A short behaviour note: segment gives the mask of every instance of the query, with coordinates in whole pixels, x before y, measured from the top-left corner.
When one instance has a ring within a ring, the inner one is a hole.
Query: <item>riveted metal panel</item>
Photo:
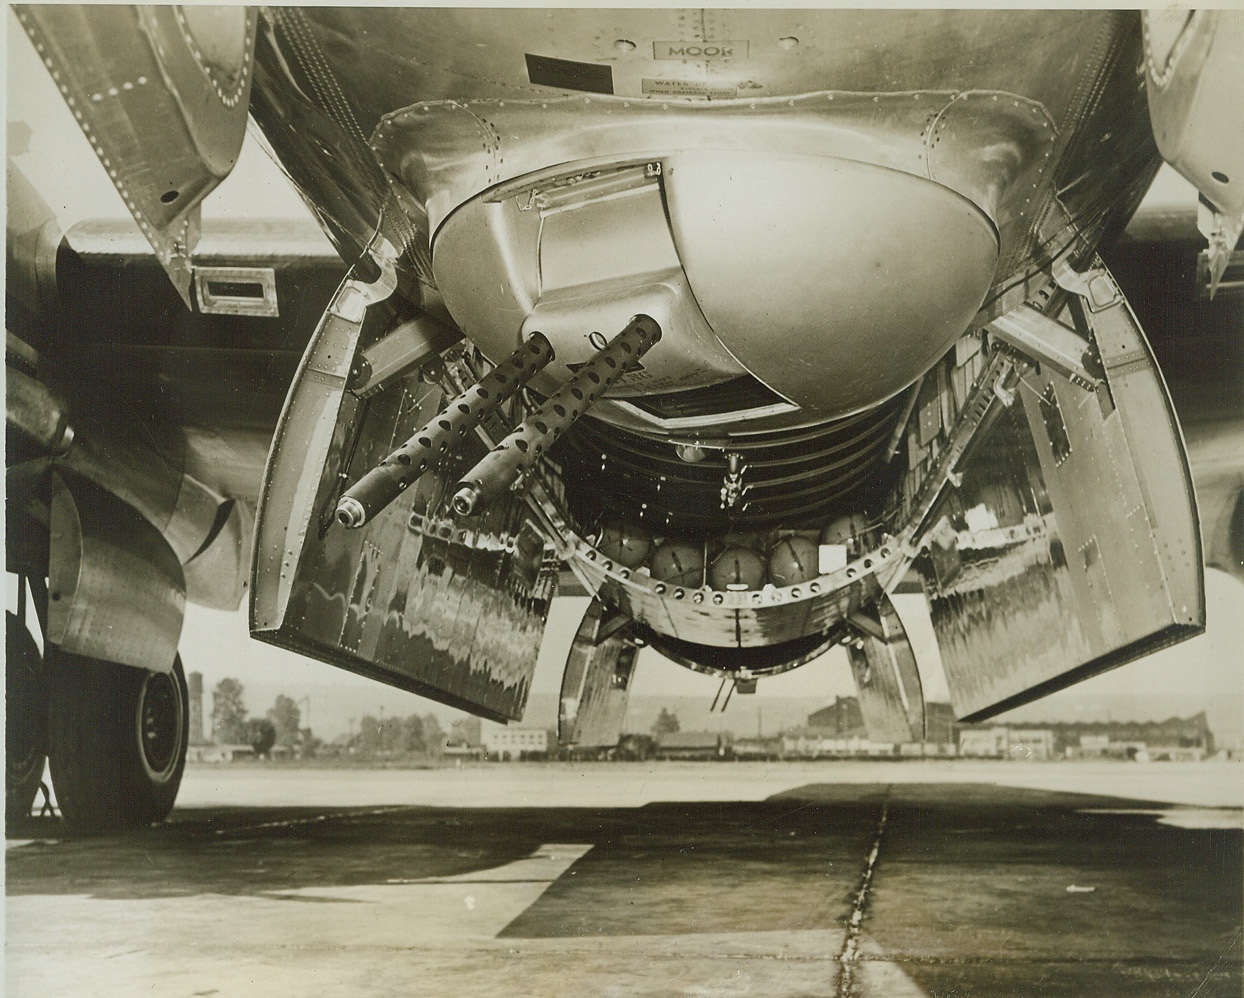
[[[1244,97],[1244,14],[1237,10],[1212,11],[1165,10],[1144,12],[1146,88],[1155,138],[1162,155],[1235,223],[1244,211],[1244,129],[1239,128],[1239,106]]]
[[[747,591],[716,591],[708,585],[678,585],[655,580],[645,571],[634,571],[612,562],[584,541],[577,541],[570,552],[570,566],[603,601],[627,614],[638,623],[664,635],[694,644],[725,648],[756,648],[827,633],[881,594],[884,582],[902,561],[901,545],[891,540],[842,567],[801,584]]]
[[[243,7],[203,7],[46,4],[19,7],[17,15],[107,173],[184,300],[191,309],[192,253],[198,238],[198,204],[233,170],[246,129],[257,12]]]
[[[521,719],[557,575],[557,558],[546,546],[523,499],[508,494],[468,524],[452,519],[450,488],[487,450],[475,436],[462,438],[454,451],[359,530],[337,524],[334,514],[341,491],[376,465],[441,409],[442,392],[413,375],[395,379],[363,401],[345,389],[352,362],[370,316],[352,305],[347,280],[311,342],[282,417],[266,473],[257,533],[250,623],[254,637],[496,720]]]
[[[1022,380],[1017,403],[995,420],[961,466],[959,488],[943,494],[927,521],[930,556],[917,562],[930,596],[932,617],[956,714],[980,719],[1199,632],[1204,626],[1203,576],[1196,512],[1183,444],[1162,383],[1142,335],[1122,298],[1089,319],[1106,374],[1106,385],[1094,393],[1045,368],[1030,370]]]

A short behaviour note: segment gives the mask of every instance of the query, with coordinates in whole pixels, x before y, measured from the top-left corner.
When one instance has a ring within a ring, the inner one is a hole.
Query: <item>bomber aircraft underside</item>
[[[1229,296],[1244,201],[1244,140],[1221,119],[1242,96],[1244,21],[1225,14],[1143,16],[1130,12],[516,10],[26,7],[17,14],[169,277],[168,309],[126,327],[75,308],[73,289],[105,285],[120,259],[84,232],[60,246],[32,189],[10,176],[9,291],[23,318],[9,338],[10,568],[29,580],[48,651],[54,765],[83,824],[159,819],[163,795],[130,812],[74,761],[109,723],[82,707],[90,682],[120,690],[114,712],[148,718],[136,745],[112,731],[109,751],[156,783],[171,779],[184,685],[176,655],[185,600],[236,608],[247,588],[253,636],[499,721],[522,718],[551,600],[562,588],[592,597],[565,667],[560,736],[563,745],[615,745],[641,646],[744,690],[844,644],[871,734],[885,742],[921,740],[926,718],[920,666],[892,596],[923,591],[956,715],[980,719],[1202,631],[1205,561],[1241,574],[1244,538],[1239,486],[1215,479],[1228,518],[1203,541],[1181,428],[1149,340],[1102,257],[1134,213],[1164,157],[1201,190],[1207,284]],[[198,205],[236,161],[248,114],[350,269],[331,291],[339,267],[255,226],[198,248]],[[219,369],[173,370],[170,349],[191,345]],[[97,360],[144,358],[101,379]],[[148,288],[155,264],[128,271]]]

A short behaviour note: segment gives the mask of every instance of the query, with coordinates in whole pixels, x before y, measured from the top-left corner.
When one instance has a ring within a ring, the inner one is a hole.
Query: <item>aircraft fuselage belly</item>
[[[983,12],[723,11],[612,11],[604,24],[595,12],[567,10],[274,10],[268,44],[259,46],[257,117],[295,176],[332,215],[328,188],[343,179],[359,188],[355,203],[396,203],[419,245],[412,263],[469,338],[496,362],[536,330],[550,338],[558,358],[532,385],[550,395],[592,351],[591,340],[643,312],[662,323],[663,341],[593,412],[603,420],[658,439],[814,425],[874,407],[913,384],[977,317],[1009,306],[1002,298],[1068,244],[1080,217],[1095,227],[1154,161],[1145,112],[1119,67],[1139,35],[1136,19],[1109,12],[1021,12],[1003,19]],[[325,127],[340,132],[347,152],[299,170],[300,144],[287,108],[297,86],[323,98]],[[742,377],[756,388],[747,408],[719,406],[690,418],[658,416],[628,398],[703,390]],[[1088,132],[1095,160],[1113,158],[1118,180],[1106,190],[1078,183]],[[350,145],[379,158],[388,192],[348,169]],[[1069,179],[1079,185],[1063,206],[1073,224],[1050,213]]]

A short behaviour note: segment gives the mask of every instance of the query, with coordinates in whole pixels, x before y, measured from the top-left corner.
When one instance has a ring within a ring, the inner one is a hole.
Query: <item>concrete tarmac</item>
[[[67,837],[54,817],[10,825],[6,854],[6,995],[209,996],[296,995],[369,996],[798,996],[875,998],[997,996],[1240,998],[1243,877],[1238,765],[1214,764],[1156,771],[1166,779],[1155,799],[1075,790],[1107,780],[1111,768],[914,763],[889,766],[852,763],[484,766],[455,771],[322,772],[271,767],[191,768],[171,822],[142,832],[92,839]],[[1117,784],[1126,785],[1138,768],[1119,763]]]

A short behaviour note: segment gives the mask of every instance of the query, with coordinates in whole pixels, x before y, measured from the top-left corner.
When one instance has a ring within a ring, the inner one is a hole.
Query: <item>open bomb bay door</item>
[[[386,506],[374,510],[364,529],[349,529],[337,516],[343,488],[378,467],[397,445],[441,414],[457,378],[475,379],[461,348],[427,354],[428,367],[397,376],[363,397],[350,388],[351,370],[358,370],[359,347],[379,340],[376,329],[391,334],[392,261],[380,240],[381,277],[372,284],[348,275],[313,337],[286,402],[267,469],[258,518],[251,609],[251,632],[258,638],[495,720],[521,718],[556,581],[557,563],[523,498],[507,493],[468,523],[453,519],[453,485],[488,451],[481,439],[461,428],[416,479],[415,468]],[[496,418],[488,418],[486,432],[499,433]]]

